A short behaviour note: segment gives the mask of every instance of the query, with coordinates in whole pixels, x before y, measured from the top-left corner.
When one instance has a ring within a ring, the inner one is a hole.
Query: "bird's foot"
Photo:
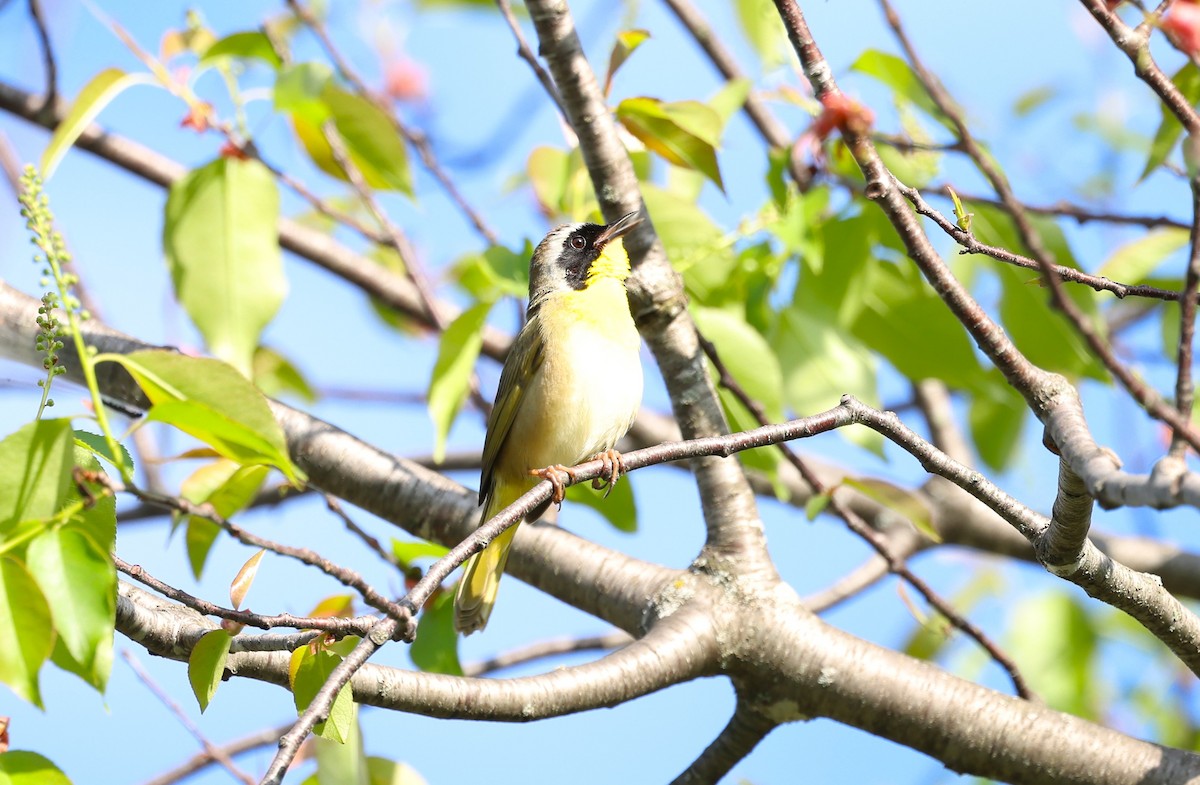
[[[610,449],[596,455],[593,459],[602,461],[604,467],[603,474],[592,481],[592,488],[597,489],[606,488],[604,495],[606,499],[625,470],[623,456],[616,449]]]
[[[549,481],[553,486],[552,502],[560,508],[565,496],[566,484],[563,478],[564,474],[572,484],[577,478],[574,469],[560,464],[556,464],[545,468],[528,470],[530,475]]]

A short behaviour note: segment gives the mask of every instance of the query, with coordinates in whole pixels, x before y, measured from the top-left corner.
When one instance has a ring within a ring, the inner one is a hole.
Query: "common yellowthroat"
[[[534,250],[530,265],[530,294],[526,323],[517,336],[504,365],[485,440],[479,501],[485,522],[545,478],[555,483],[555,502],[561,503],[563,488],[558,473],[588,458],[601,457],[605,460],[610,488],[620,475],[620,456],[612,448],[631,426],[640,405],[643,385],[638,334],[631,316],[624,283],[631,269],[621,237],[642,220],[636,211],[607,226],[587,223],[566,224],[551,231]],[[516,526],[512,526],[466,563],[455,601],[455,628],[466,635],[485,627],[494,604]],[[525,520],[537,520],[549,506],[549,502],[525,516]]]

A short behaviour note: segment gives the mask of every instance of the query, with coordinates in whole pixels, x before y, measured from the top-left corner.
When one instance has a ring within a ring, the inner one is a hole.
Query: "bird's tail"
[[[465,562],[463,575],[459,583],[455,599],[455,615],[454,622],[456,630],[465,635],[481,630],[485,627],[495,602],[500,580],[503,574],[512,540],[517,528],[515,524],[499,535],[482,551]],[[522,489],[505,489],[501,484],[485,505],[481,523],[485,522],[521,495]]]

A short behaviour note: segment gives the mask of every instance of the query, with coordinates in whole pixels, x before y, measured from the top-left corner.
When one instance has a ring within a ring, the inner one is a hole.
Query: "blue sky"
[[[1159,118],[1124,58],[1114,52],[1079,6],[1024,2],[981,4],[966,13],[957,2],[924,0],[897,4],[921,53],[956,95],[1025,198],[1039,203],[1069,196],[1090,170],[1110,166],[1120,188],[1112,203],[1186,216],[1186,192],[1157,176],[1134,191],[1136,172],[1128,162],[1102,160],[1095,141],[1072,124],[1079,113],[1103,113],[1148,134]],[[363,72],[375,77],[373,54],[352,48],[354,40],[382,36],[427,69],[431,101],[408,116],[427,130],[471,201],[510,247],[546,232],[528,190],[511,183],[535,144],[563,145],[559,126],[506,30],[491,13],[417,14],[408,3],[333,4],[332,27]],[[470,768],[494,783],[558,782],[567,771],[576,783],[666,782],[691,761],[726,723],[733,693],[725,680],[710,679],[655,694],[618,708],[520,726],[441,721],[371,710],[366,723],[367,750],[409,762],[432,783],[459,782]],[[196,346],[199,338],[171,302],[160,245],[163,192],[81,152],[72,152],[49,184],[54,211],[109,324],[151,341]],[[193,754],[197,746],[117,658],[108,695],[102,697],[51,667],[42,675],[48,712],[31,709],[0,688],[0,715],[11,715],[13,747],[41,751],[77,783],[140,782]],[[423,392],[435,348],[380,330],[364,299],[303,260],[286,259],[291,295],[264,340],[297,359],[314,385]],[[927,783],[956,779],[928,757],[820,719],[778,729],[728,779],[766,785],[786,782]],[[702,541],[697,497],[685,473],[660,467],[633,476],[641,530],[634,537],[615,532],[589,511],[567,507],[562,524],[605,544],[676,567],[688,564]],[[671,100],[707,97],[719,87],[713,71],[659,3],[642,3],[636,23],[654,35],[618,75],[613,96],[652,95]],[[823,587],[860,563],[867,549],[830,519],[810,524],[795,510],[764,500],[762,513],[781,572],[801,594]],[[866,46],[896,51],[873,1],[802,2],[814,34],[846,90],[872,103],[884,128],[895,128],[885,92],[846,69]],[[181,664],[156,662],[118,636],[117,651],[132,651],[216,743],[291,717],[291,696],[276,688],[249,682],[225,685],[204,717],[198,717]],[[603,625],[509,578],[490,628],[461,646],[467,661],[540,638],[604,632]],[[161,90],[140,86],[123,95],[100,117],[103,124],[191,166],[215,156],[220,139],[179,130],[182,106]],[[82,3],[46,2],[64,93],[71,96],[102,67],[139,65]],[[482,244],[428,176],[418,168],[418,202],[390,198],[386,204],[434,274]],[[220,540],[203,582],[186,577],[182,546],[160,521],[122,528],[118,553],[187,590],[218,599],[249,550]],[[269,537],[322,548],[333,559],[358,565],[374,584],[400,590],[394,575],[346,537],[318,501],[292,503],[283,513],[250,513],[244,522]],[[315,413],[398,454],[428,454],[433,433],[422,407],[327,402]],[[721,157],[729,194],[707,190],[702,204],[727,227],[761,203],[763,170],[752,128],[741,116],[732,122]],[[829,622],[887,646],[901,643],[915,624],[893,582],[887,580],[860,599],[827,615]],[[283,559],[272,559],[248,601],[253,609],[302,613],[339,586]],[[0,10],[0,79],[36,89],[41,84],[40,57],[21,2]],[[185,3],[96,0],[96,5],[149,48],[184,18]],[[1089,387],[1086,400],[1099,433],[1126,454],[1154,458],[1153,429],[1114,429],[1131,410]],[[1021,463],[1000,483],[1045,510],[1052,500],[1053,458],[1041,450],[1031,427]],[[15,207],[0,211],[0,278],[34,294],[38,283]],[[35,374],[6,363],[0,368],[0,434],[31,418],[36,406]],[[942,551],[915,562],[934,587],[951,595],[993,563],[959,551]],[[887,463],[868,459],[833,435],[800,448],[905,482],[919,481],[919,466],[894,452]],[[256,110],[253,125],[272,162],[338,192],[300,159],[282,121]],[[600,2],[572,4],[594,62],[602,62],[623,14]],[[253,28],[262,16],[281,12],[275,3],[205,3],[203,13],[218,34]],[[1129,232],[1070,230],[1079,257],[1094,268]],[[0,128],[25,160],[37,160],[48,137],[20,121],[0,115]],[[1060,102],[1026,121],[1011,120],[1011,106],[1020,95],[1045,84],[1060,87]],[[1180,516],[1098,515],[1107,530],[1159,532]],[[755,63],[725,3],[703,5],[744,63]],[[1000,572],[1007,590],[1037,591],[1055,584],[1034,569],[1008,567]],[[972,617],[1003,638],[1008,597],[992,596]],[[451,435],[451,449],[479,446],[483,426],[467,412]],[[665,397],[649,360],[647,404],[665,410]],[[58,393],[61,413],[82,411],[78,391]],[[391,647],[377,661],[406,666],[401,647]],[[782,68],[768,82],[797,86],[796,74]],[[782,111],[794,132],[808,124],[802,113]],[[981,679],[1004,689],[996,668],[985,666]],[[512,309],[500,308],[494,322],[512,330]],[[355,516],[383,537],[390,531],[359,511]],[[269,751],[243,763],[253,773],[265,767]],[[461,165],[486,144],[487,165]],[[489,391],[499,371],[486,363],[480,370]],[[964,188],[981,189],[968,173],[951,171]],[[227,782],[225,774],[213,771],[194,782]],[[961,644],[952,659],[970,664],[972,654]],[[1161,367],[1145,371],[1166,390]],[[1140,341],[1157,340],[1155,327],[1138,332]],[[285,198],[285,212],[302,212],[299,201]],[[316,56],[307,39],[296,56]],[[220,92],[215,74],[200,87]],[[514,107],[533,107],[512,123]]]

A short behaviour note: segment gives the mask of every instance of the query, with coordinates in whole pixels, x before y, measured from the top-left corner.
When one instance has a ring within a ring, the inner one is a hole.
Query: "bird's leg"
[[[549,481],[554,486],[552,502],[560,507],[565,497],[565,485],[562,475],[566,475],[573,484],[576,480],[576,472],[571,468],[558,463],[544,468],[528,470],[530,475]]]
[[[603,474],[592,481],[593,489],[607,488],[604,495],[606,499],[625,470],[623,456],[616,449],[610,449],[596,455],[592,460],[601,460],[604,466]]]

